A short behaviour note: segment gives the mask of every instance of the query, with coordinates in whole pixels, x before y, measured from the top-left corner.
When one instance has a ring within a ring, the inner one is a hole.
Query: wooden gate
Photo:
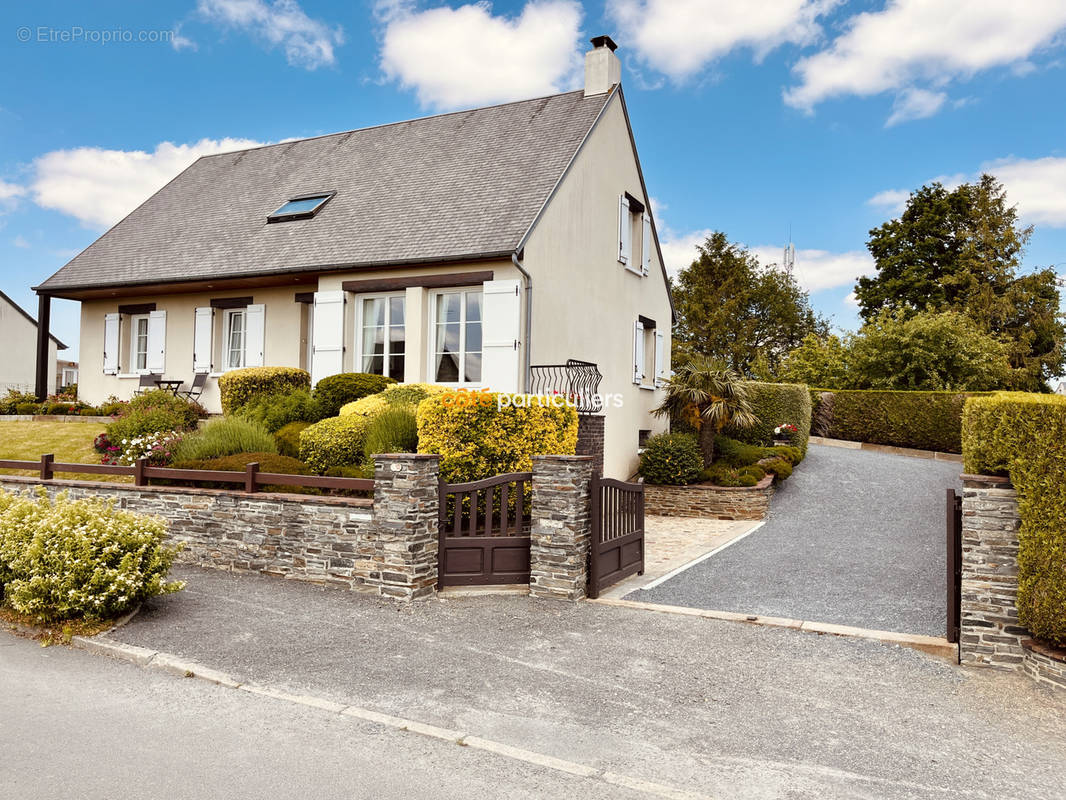
[[[946,606],[947,614],[946,637],[949,642],[956,643],[960,642],[961,608],[962,537],[962,497],[956,494],[954,489],[948,487],[946,498],[947,547],[946,570],[947,601]]]
[[[592,538],[590,548],[590,560],[588,594],[589,598],[597,598],[602,590],[633,574],[644,574],[644,483],[631,483],[594,476],[591,483]]]
[[[460,585],[528,584],[530,575],[530,517],[527,487],[531,485],[532,473],[510,473],[472,482],[454,484],[440,483],[439,502],[440,508],[438,562],[438,588]]]

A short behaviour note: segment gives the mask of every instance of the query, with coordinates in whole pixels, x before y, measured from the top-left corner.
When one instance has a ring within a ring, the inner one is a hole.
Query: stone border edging
[[[785,628],[805,632],[861,639],[911,648],[956,665],[958,661],[958,647],[943,638],[917,634],[908,634],[835,624],[735,612],[711,610],[608,598],[600,598],[589,602],[650,611],[772,627]]]
[[[100,635],[96,637],[72,637],[72,646],[97,655],[104,655],[180,677],[198,679],[226,688],[353,718],[402,732],[419,734],[463,747],[468,747],[555,771],[674,800],[711,800],[708,796],[682,788],[650,781],[529,750],[494,740],[353,705],[344,704],[309,695],[295,694],[280,688],[240,682],[229,674],[169,653],[123,643]]]
[[[924,459],[962,463],[963,459],[962,454],[947,453],[935,451],[907,448],[863,442],[827,438],[811,435],[808,440],[810,444],[883,453]]]

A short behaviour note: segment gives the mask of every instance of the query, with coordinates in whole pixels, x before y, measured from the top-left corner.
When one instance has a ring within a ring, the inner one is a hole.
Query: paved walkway
[[[813,445],[807,457],[773,499],[767,523],[751,535],[653,589],[631,592],[626,599],[833,623],[898,632],[943,636],[945,627],[945,488],[960,487],[961,464]]]

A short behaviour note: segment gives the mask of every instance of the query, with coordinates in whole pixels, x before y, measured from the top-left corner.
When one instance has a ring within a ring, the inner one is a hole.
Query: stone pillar
[[[1005,477],[963,475],[964,491],[962,505],[962,565],[960,662],[965,665],[1017,669],[1023,659],[1022,641],[1029,638],[1028,631],[1019,623],[1016,602],[1018,581],[1017,577],[1018,531],[1020,524],[1016,492]]]
[[[578,415],[578,437],[576,449],[576,454],[592,457],[593,470],[597,474],[602,476],[603,472],[604,452],[604,438],[605,418],[604,414],[589,414],[583,413]]]
[[[375,482],[372,521],[361,543],[357,571],[363,579],[363,585],[383,596],[409,600],[430,596],[434,593],[437,579],[439,500],[438,492],[439,456],[426,454],[384,454],[375,456]]]
[[[535,597],[578,600],[585,596],[587,584],[588,555],[591,532],[590,483],[593,472],[593,459],[588,456],[553,455],[533,457],[530,594]]]

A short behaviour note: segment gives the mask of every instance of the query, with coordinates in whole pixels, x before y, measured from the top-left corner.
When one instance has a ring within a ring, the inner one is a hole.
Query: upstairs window
[[[317,214],[332,197],[334,193],[329,192],[299,196],[289,200],[268,216],[267,223],[272,223],[310,218]]]
[[[618,261],[631,271],[639,275],[647,275],[650,258],[651,235],[650,228],[650,218],[643,203],[627,192],[620,197],[619,210],[618,243]]]

